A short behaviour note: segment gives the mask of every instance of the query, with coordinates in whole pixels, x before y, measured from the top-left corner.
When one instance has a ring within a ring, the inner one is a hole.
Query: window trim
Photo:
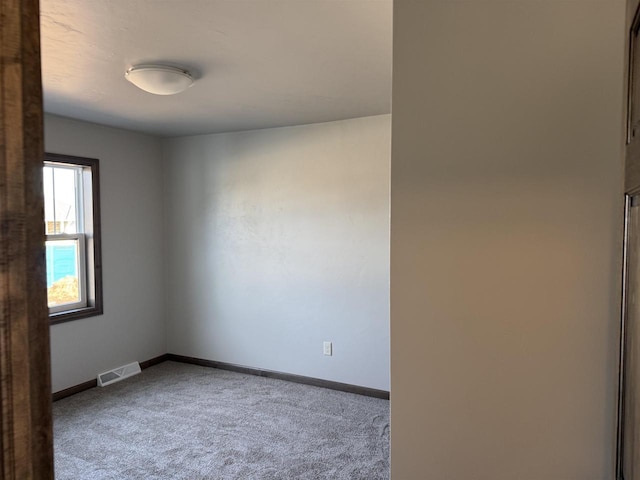
[[[101,232],[100,201],[99,160],[97,159],[46,152],[44,156],[44,162],[81,166],[91,171],[91,212],[88,212],[88,203],[84,201],[84,216],[90,215],[92,219],[91,232],[84,234],[85,242],[84,246],[87,268],[87,277],[85,281],[87,300],[87,306],[58,312],[49,312],[49,318],[52,325],[103,314],[102,275]],[[88,242],[92,242],[89,248]]]

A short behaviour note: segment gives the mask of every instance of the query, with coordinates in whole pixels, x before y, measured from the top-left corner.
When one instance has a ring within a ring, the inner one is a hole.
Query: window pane
[[[76,170],[69,168],[53,168],[54,206],[54,217],[56,233],[68,233],[78,233],[76,220],[77,216]]]
[[[48,297],[48,307],[66,304],[80,302],[81,298],[79,286],[79,247],[77,238],[70,240],[51,240],[46,242],[47,279]]]
[[[70,234],[82,232],[78,220],[81,215],[81,210],[78,205],[78,200],[80,196],[78,176],[81,169],[73,167],[58,167],[47,165],[43,171],[43,178],[45,209],[45,231],[48,235],[65,233]]]

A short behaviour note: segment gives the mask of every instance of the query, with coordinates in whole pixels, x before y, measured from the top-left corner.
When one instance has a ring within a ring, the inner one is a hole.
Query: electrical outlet
[[[324,355],[331,356],[332,354],[332,342],[328,342],[327,341],[323,342],[323,351]]]

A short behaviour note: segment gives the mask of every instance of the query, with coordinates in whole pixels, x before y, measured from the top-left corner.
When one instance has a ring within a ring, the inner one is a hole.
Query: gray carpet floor
[[[216,479],[292,479],[373,480],[389,478],[389,401],[267,378],[172,362],[164,362],[124,381],[102,388],[95,388],[54,403],[54,440],[56,480],[184,479],[193,480]]]

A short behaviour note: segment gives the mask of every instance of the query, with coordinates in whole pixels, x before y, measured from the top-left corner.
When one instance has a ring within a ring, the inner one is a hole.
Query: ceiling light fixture
[[[139,88],[147,92],[158,95],[173,95],[182,92],[188,88],[193,84],[193,78],[189,72],[181,68],[159,65],[138,65],[130,68],[126,71],[125,78],[130,82]]]

